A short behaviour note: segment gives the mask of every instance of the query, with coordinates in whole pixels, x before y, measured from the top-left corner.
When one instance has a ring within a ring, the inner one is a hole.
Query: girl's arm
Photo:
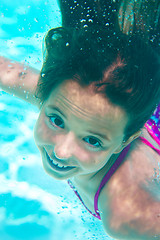
[[[19,98],[39,107],[41,102],[37,99],[36,99],[34,95],[36,87],[38,82],[39,76],[39,71],[30,67],[24,65],[14,61],[8,59],[3,57],[0,57],[0,88],[4,91],[10,94],[12,94]]]

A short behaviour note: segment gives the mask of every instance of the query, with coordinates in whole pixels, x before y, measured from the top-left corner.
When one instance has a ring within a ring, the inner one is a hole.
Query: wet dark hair
[[[119,10],[123,11],[122,26],[125,19],[125,13],[128,9],[133,10],[134,14],[134,21],[132,27],[132,31],[127,34],[139,34],[142,38],[156,49],[156,51],[160,53],[160,2],[159,0],[145,1],[134,1],[134,3],[129,0],[120,0],[116,1],[110,0],[89,0],[85,1],[79,0],[58,0],[58,2],[60,9],[62,21],[62,27],[68,27],[80,29],[86,26],[91,27],[96,26],[100,26],[104,28],[108,27],[113,29],[117,32],[120,28],[119,22],[118,17],[119,19]]]
[[[160,100],[160,63],[158,55],[145,43],[137,36],[127,36],[120,32],[115,33],[113,30],[108,30],[97,28],[85,28],[78,30],[59,28],[51,29],[47,34],[45,40],[44,61],[41,72],[36,91],[36,95],[43,103],[49,96],[51,91],[66,80],[71,79],[78,82],[84,88],[87,86],[92,85],[95,93],[99,93],[106,97],[111,103],[119,106],[129,115],[129,121],[125,130],[125,141],[133,134],[141,129],[152,114]]]

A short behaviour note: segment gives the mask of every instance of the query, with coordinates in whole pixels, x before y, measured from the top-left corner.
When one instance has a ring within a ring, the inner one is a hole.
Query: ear
[[[130,144],[130,143],[141,135],[141,130],[138,131],[131,136],[129,138],[127,141],[123,141],[121,145],[118,147],[114,153],[116,154],[121,152],[126,146]]]

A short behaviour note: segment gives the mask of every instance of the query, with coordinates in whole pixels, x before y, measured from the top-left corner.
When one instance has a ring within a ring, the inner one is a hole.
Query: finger
[[[123,31],[123,19],[124,15],[123,17],[124,12],[123,14],[123,9],[122,6],[119,10],[118,16],[118,20],[119,26],[121,31]]]
[[[134,12],[132,11],[126,16],[125,16],[123,28],[123,32],[128,35],[129,34],[131,34],[133,30],[134,18]]]
[[[128,5],[125,12],[123,27],[123,32],[128,35],[131,31],[132,32],[133,25],[134,21],[134,1],[130,1],[130,5],[129,3]]]

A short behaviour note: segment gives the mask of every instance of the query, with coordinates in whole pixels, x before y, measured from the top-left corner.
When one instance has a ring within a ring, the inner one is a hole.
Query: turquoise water
[[[109,239],[104,232],[100,221],[90,215],[84,208],[68,185],[66,181],[57,181],[45,173],[42,166],[40,154],[34,142],[33,135],[33,130],[38,114],[38,110],[34,107],[0,90],[0,193],[0,240],[71,240],[77,239],[79,240],[96,239],[100,240]],[[0,55],[22,62],[25,62],[31,66],[40,70],[42,64],[41,43],[45,33],[50,27],[56,27],[61,25],[61,21],[59,9],[56,1],[32,0],[1,0],[0,5]]]

